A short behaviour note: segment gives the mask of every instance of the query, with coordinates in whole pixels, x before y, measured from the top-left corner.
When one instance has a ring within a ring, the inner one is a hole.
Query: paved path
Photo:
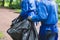
[[[6,33],[7,30],[10,26],[12,20],[20,14],[14,13],[14,11],[13,10],[2,8],[0,8],[0,31],[2,31],[4,33],[5,37],[6,38],[0,39],[1,40],[12,40],[10,36]],[[39,27],[36,28],[39,29]],[[59,30],[59,33],[60,34],[60,32]],[[59,24],[59,26],[60,26],[60,25]],[[60,30],[60,27],[59,29]],[[59,35],[59,38],[60,36]]]
[[[11,10],[2,8],[0,8],[0,32],[1,30],[4,34],[6,38],[3,39],[6,40],[12,40],[6,32],[7,30],[10,26],[11,22],[14,18],[18,16],[19,15],[13,12],[15,11]]]

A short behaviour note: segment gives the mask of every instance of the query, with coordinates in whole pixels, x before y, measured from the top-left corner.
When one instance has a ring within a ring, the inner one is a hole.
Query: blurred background
[[[10,28],[11,22],[14,18],[18,16],[21,11],[21,5],[20,7],[21,0],[0,0],[0,40],[12,40],[12,38],[8,35],[6,31],[7,31],[8,28]],[[60,27],[60,0],[56,0],[56,2],[58,5],[58,15],[59,13],[58,17],[59,19],[58,26]],[[59,40],[60,38],[60,28],[59,29]],[[37,31],[39,28],[40,27],[37,27]]]

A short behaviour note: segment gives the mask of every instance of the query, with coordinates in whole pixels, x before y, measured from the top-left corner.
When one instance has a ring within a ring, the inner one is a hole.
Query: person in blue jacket
[[[39,22],[40,20],[41,24],[39,34],[39,36],[40,40],[58,40],[58,29],[57,25],[58,21],[58,7],[54,0],[36,0],[36,2],[37,14],[30,14],[28,17],[28,19],[34,22]]]
[[[58,9],[57,5],[54,1],[50,0],[22,0],[21,4],[22,10],[20,14],[20,17],[22,17],[22,19],[26,19],[27,18],[33,22],[41,22],[40,30],[39,33],[40,39],[38,40],[58,40],[58,31],[57,27],[58,17],[58,13],[57,15],[58,11],[57,13]]]

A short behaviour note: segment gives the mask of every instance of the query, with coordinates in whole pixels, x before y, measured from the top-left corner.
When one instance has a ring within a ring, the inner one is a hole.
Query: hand
[[[32,20],[32,16],[28,16],[28,20],[32,21],[30,20]]]

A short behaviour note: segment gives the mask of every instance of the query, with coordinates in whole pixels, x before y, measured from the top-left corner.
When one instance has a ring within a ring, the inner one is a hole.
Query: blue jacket
[[[38,1],[40,0],[36,1],[37,14],[36,16],[34,13],[33,17],[31,13],[32,18],[32,21],[41,21],[41,27],[40,28],[41,32],[43,32],[47,30],[49,30],[53,32],[58,32],[57,26],[58,18],[58,7],[56,3],[54,1],[50,0],[49,0]]]

